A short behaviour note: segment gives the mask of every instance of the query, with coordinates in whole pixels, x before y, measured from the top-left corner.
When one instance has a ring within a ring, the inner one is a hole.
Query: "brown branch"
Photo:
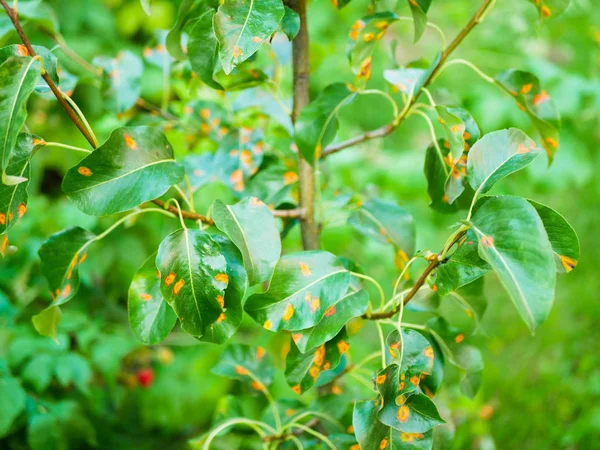
[[[443,251],[431,258],[430,263],[413,286],[409,292],[404,298],[403,305],[406,305],[417,293],[424,284],[431,273],[444,261],[440,259]],[[400,304],[388,312],[373,313],[369,315],[366,314],[362,316],[363,319],[374,320],[387,319],[392,317],[399,312],[402,307]],[[447,247],[448,250],[454,246],[466,233],[466,230],[458,234],[457,234]]]
[[[374,138],[384,137],[392,133],[406,118],[412,107],[417,101],[423,91],[418,91],[409,101],[409,107],[405,109],[404,113],[398,117],[394,118],[392,122],[374,130],[366,132],[360,135],[350,139],[329,145],[322,153],[321,159],[347,148]],[[439,63],[425,81],[423,85],[424,88],[430,85],[449,56],[456,49],[472,30],[475,26],[479,24],[488,10],[493,4],[495,0],[485,0],[481,6],[465,26],[442,53]]]
[[[60,104],[66,112],[71,120],[87,140],[94,149],[96,148],[95,141],[75,112],[64,98],[60,90],[54,83],[46,71],[43,71],[42,76],[45,81],[55,96]],[[0,0],[0,4],[7,13],[30,56],[34,57],[36,54],[22,27],[18,18],[18,14],[7,4],[6,0]]]

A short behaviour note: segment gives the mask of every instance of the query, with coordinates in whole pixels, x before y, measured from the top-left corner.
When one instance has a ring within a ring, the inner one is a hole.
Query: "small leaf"
[[[79,274],[79,267],[87,258],[88,247],[96,240],[96,236],[89,231],[79,227],[71,227],[52,235],[41,247],[39,251],[41,262],[41,271],[48,281],[51,295],[54,301],[52,306],[58,306],[67,302],[77,293],[80,281]]]
[[[2,184],[11,185],[22,183],[25,179],[7,171],[10,157],[16,145],[19,133],[25,123],[27,116],[26,104],[35,87],[41,68],[39,59],[28,57],[9,57],[0,67],[0,159],[2,174]]]
[[[430,65],[427,69],[412,67],[389,70],[384,70],[384,78],[397,90],[407,95],[409,99],[413,97],[419,93],[426,82],[440,63],[442,54],[438,53]]]
[[[293,334],[293,339],[299,350],[303,353],[329,341],[335,337],[342,329],[348,321],[365,313],[369,304],[369,296],[366,291],[363,290],[350,293],[340,299],[330,307],[320,322],[312,328]]]
[[[409,5],[411,12],[413,16],[414,26],[414,42],[416,42],[420,39],[424,32],[426,28],[427,22],[427,18],[426,14],[431,4],[432,0],[408,0]]]
[[[558,273],[567,273],[574,269],[578,263],[580,252],[579,240],[575,231],[562,215],[551,208],[540,204],[531,200],[527,200],[536,210],[543,223],[554,252],[556,265]]]
[[[550,312],[553,300],[556,275],[553,251],[543,224],[536,211],[526,200],[521,198],[499,196],[501,197],[485,197],[479,201],[481,204],[473,216],[471,222],[479,243],[478,249],[481,256],[492,266],[523,319],[532,331],[544,321]]]
[[[302,110],[295,125],[295,137],[296,143],[299,149],[308,162],[312,164],[319,159],[322,151],[334,138],[337,132],[338,123],[337,112],[340,107],[347,104],[354,99],[356,94],[348,88],[345,84],[339,83],[328,85],[325,89],[319,96]]]
[[[167,337],[173,328],[177,320],[176,314],[163,297],[160,288],[160,274],[156,267],[156,252],[145,261],[133,278],[129,289],[128,302],[128,313],[130,326],[135,337],[141,342],[147,345],[153,345],[159,343]]]
[[[188,49],[188,54],[192,69],[204,83],[214,89],[223,90],[223,86],[214,80],[214,76],[219,67],[218,52],[218,43],[213,28],[213,18],[215,11],[211,9],[200,16],[191,29],[189,34]]]
[[[128,51],[120,51],[116,58],[102,57],[94,57],[93,64],[103,68],[102,92],[108,109],[115,113],[123,113],[133,107],[140,96],[141,92],[141,83],[143,72],[143,64],[141,59],[136,55]]]
[[[249,0],[224,0],[214,17],[214,30],[220,45],[219,56],[226,74],[231,73],[234,67],[252,56],[260,47],[277,29],[285,11],[281,0],[263,0],[259,1]]]
[[[468,180],[477,195],[487,192],[498,180],[529,165],[541,152],[527,135],[520,130],[512,128],[507,130],[502,130],[488,133],[475,144],[469,153],[467,165]]]
[[[528,72],[514,69],[510,69],[498,75],[495,79],[498,84],[508,93],[515,98],[517,104],[529,117],[541,136],[541,142],[548,156],[549,163],[552,163],[555,154],[559,147],[560,116],[557,108],[549,95],[541,86],[539,79],[534,75]]]
[[[31,318],[35,329],[42,336],[51,337],[54,341],[58,343],[57,329],[61,319],[62,314],[59,306],[51,306]]]
[[[162,195],[173,185],[183,180],[184,168],[175,161],[171,145],[159,130],[149,127],[128,127],[114,130],[107,141],[78,164],[69,170],[62,183],[63,191],[76,206],[86,214],[99,216],[112,214],[130,209]]]
[[[259,172],[254,176],[250,180],[246,187],[245,194],[256,197],[260,199],[271,208],[278,208],[283,205],[289,205],[293,206],[297,205],[298,198],[295,194],[297,189],[298,175],[296,171],[291,170],[279,161],[271,163],[264,162]]]
[[[270,358],[263,347],[251,347],[247,345],[237,344],[228,346],[222,354],[216,366],[212,369],[212,373],[243,381],[250,382],[254,389],[262,391],[271,383],[274,373],[274,369]]]
[[[245,309],[252,318],[269,330],[274,331],[282,329],[293,331],[306,329],[317,325],[329,308],[345,295],[350,283],[350,274],[336,257],[330,253],[322,251],[307,251],[284,255],[278,262],[268,291],[260,294],[255,294],[248,298],[245,305]]]
[[[284,15],[281,21],[280,28],[282,32],[286,35],[289,41],[292,41],[298,33],[300,28],[300,18],[298,14],[293,10],[285,5],[285,10]]]
[[[418,390],[421,380],[432,372],[434,361],[434,353],[432,348],[427,339],[417,331],[409,329],[402,329],[402,335],[396,329],[390,333],[386,339],[386,360],[390,363],[394,362],[401,366],[401,381],[398,394],[402,393],[405,394]],[[386,381],[378,378],[375,384],[381,384]]]
[[[226,260],[222,253],[218,244],[212,239],[208,233],[195,229],[180,229],[167,236],[160,245],[156,260],[156,265],[159,270],[161,279],[160,289],[163,297],[175,311],[181,323],[182,328],[192,336],[199,337],[203,335],[207,327],[217,321],[223,311],[225,290],[229,283]]]
[[[8,377],[2,377],[0,380],[0,411],[3,411],[0,415],[0,439],[8,435],[14,422],[25,409],[27,398],[26,392],[22,388],[20,383],[17,379]]]
[[[362,204],[360,208],[352,213],[347,222],[363,235],[383,243],[388,243],[393,245],[401,250],[410,257],[415,253],[416,229],[412,215],[406,210],[393,202],[376,199],[370,199]]]
[[[248,277],[249,285],[252,286],[270,279],[281,253],[281,245],[279,233],[272,214],[266,205],[254,197],[249,197],[232,206],[226,205],[218,200],[213,205],[213,216],[216,226],[230,238],[243,255],[244,266]]]
[[[333,339],[304,354],[300,352],[296,346],[293,346],[287,356],[285,373],[287,382],[294,392],[300,395],[305,392],[313,386],[323,372],[334,369],[339,365],[342,355],[346,353],[349,349],[348,338],[345,329],[342,329]]]
[[[224,236],[216,235],[211,235],[212,239],[219,244],[221,251],[225,257],[227,265],[227,274],[229,278],[229,283],[225,291],[224,300],[224,311],[219,317],[216,322],[210,325],[207,329],[201,340],[219,344],[223,343],[233,336],[241,323],[243,314],[242,304],[248,285],[247,275],[244,267],[242,255],[233,242]]]

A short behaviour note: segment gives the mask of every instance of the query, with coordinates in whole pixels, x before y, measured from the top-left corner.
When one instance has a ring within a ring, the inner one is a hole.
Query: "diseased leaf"
[[[303,353],[323,344],[334,338],[342,329],[350,319],[360,316],[366,312],[369,304],[369,295],[365,290],[355,292],[351,292],[329,307],[324,316],[318,324],[312,328],[300,331],[292,335],[292,337],[298,349]]]
[[[224,0],[214,17],[214,30],[220,45],[219,56],[226,74],[231,73],[234,67],[252,56],[260,47],[277,29],[285,11],[281,0]]]
[[[183,32],[189,25],[197,20],[205,10],[206,6],[204,0],[182,0],[178,11],[176,23],[166,36],[166,46],[171,56],[177,60],[182,60],[186,58],[186,51],[183,49],[181,44]]]
[[[221,103],[205,100],[197,100],[187,104],[184,109],[183,119],[191,125],[198,128],[202,137],[207,137],[213,141],[220,141],[227,135],[231,128],[231,122],[232,118],[230,112],[225,109]]]
[[[206,328],[218,320],[223,312],[225,291],[229,283],[226,260],[221,251],[219,246],[206,232],[195,229],[180,229],[167,236],[160,245],[156,259],[156,264],[161,276],[160,289],[164,298],[174,310],[181,323],[182,328],[192,336],[201,337],[205,332]]]
[[[553,19],[561,14],[570,6],[571,0],[528,0],[534,4],[542,20],[549,20]]]
[[[252,387],[256,390],[262,391],[271,384],[274,372],[274,369],[270,358],[263,347],[251,347],[247,345],[236,344],[228,346],[221,356],[218,363],[212,370],[213,373],[219,375],[251,383]]]
[[[360,208],[353,212],[347,222],[363,235],[383,243],[388,243],[393,245],[401,250],[410,257],[414,254],[416,241],[416,229],[412,215],[406,210],[393,202],[377,199],[370,199],[362,204]]]
[[[20,0],[18,4],[18,15],[21,22],[26,22],[38,27],[43,30],[51,33],[59,30],[59,24],[55,13],[48,3],[42,0]],[[11,20],[3,9],[0,9],[0,30],[14,30]]]
[[[63,190],[69,199],[82,211],[87,214],[99,216],[112,214],[130,209],[162,195],[173,185],[183,180],[184,168],[175,161],[171,145],[159,130],[149,127],[128,127],[114,130],[107,141],[78,164],[69,170],[62,183]]]
[[[426,14],[431,4],[431,0],[408,0],[409,5],[413,17],[414,25],[414,42],[416,42],[420,39],[424,32],[426,28],[427,22],[427,18]]]
[[[17,379],[9,377],[0,377],[0,410],[3,412],[0,415],[0,438],[4,437],[10,432],[12,424],[25,409],[27,397],[26,393]]]
[[[32,45],[32,47],[37,55],[43,59],[43,67],[46,72],[55,83],[57,86],[59,83],[59,78],[57,72],[57,58],[50,50],[42,46]],[[4,63],[9,58],[13,56],[17,57],[30,56],[28,49],[23,45],[17,45],[15,44],[0,48],[0,64]],[[40,73],[36,82],[35,90],[39,92],[44,92],[50,89],[42,78]]]
[[[575,231],[562,215],[550,208],[531,200],[527,200],[536,210],[543,223],[554,252],[556,265],[558,273],[567,273],[574,269],[578,263],[580,251],[579,240]]]
[[[20,134],[17,138],[15,147],[10,157],[7,168],[7,173],[13,174],[16,177],[28,180],[15,185],[8,185],[0,184],[0,235],[9,230],[26,212],[27,208],[28,196],[27,189],[29,184],[30,172],[30,159],[33,151],[36,146],[41,145],[41,141],[37,138],[31,135],[25,134]]]
[[[553,302],[556,273],[553,251],[543,224],[535,209],[523,198],[500,196],[498,197],[484,197],[480,206],[471,219],[471,225],[477,237],[479,254],[489,263],[500,279],[520,314],[532,332],[545,320],[549,313]]]
[[[427,69],[412,67],[389,70],[384,70],[384,78],[396,89],[407,95],[409,99],[417,95],[418,95],[425,83],[439,64],[441,60],[441,53],[438,53],[430,65]]]
[[[57,334],[58,326],[60,322],[62,314],[59,306],[50,306],[38,314],[32,317],[32,323],[37,332],[42,336],[51,337],[54,341],[58,343],[58,336]]]
[[[474,320],[476,327],[479,327],[483,316],[488,306],[488,301],[484,294],[484,278],[480,277],[474,281],[463,286],[459,289],[450,293],[450,296],[454,298],[460,307],[464,310],[465,314]]]
[[[123,113],[133,107],[140,96],[141,92],[141,81],[143,73],[143,64],[141,59],[136,55],[128,51],[122,51],[117,54],[116,58],[102,57],[94,57],[93,64],[103,68],[103,78],[102,89],[107,108],[114,113]]]
[[[535,142],[520,130],[512,128],[507,130],[502,130],[488,133],[475,144],[469,153],[467,164],[467,170],[469,183],[478,195],[485,193],[500,179],[527,166],[542,152],[536,147]]]
[[[293,331],[306,329],[318,324],[329,308],[345,295],[350,283],[350,274],[336,257],[330,253],[322,251],[307,251],[284,255],[277,264],[267,293],[255,294],[248,298],[245,305],[245,309],[252,318],[269,330],[274,331],[282,329]]]
[[[216,80],[221,84],[226,91],[236,91],[243,90],[258,86],[263,84],[269,80],[269,76],[264,71],[259,68],[257,64],[252,61],[248,60],[235,67],[229,75],[222,71],[219,71],[216,76]]]
[[[145,262],[135,274],[130,285],[128,299],[128,313],[130,326],[135,337],[141,342],[147,345],[153,345],[159,343],[167,337],[173,328],[177,320],[177,316],[171,307],[164,299],[160,289],[161,276],[156,267],[156,252],[145,261]]]
[[[52,235],[41,247],[39,251],[41,262],[41,271],[48,281],[51,296],[54,301],[51,307],[61,305],[67,302],[77,293],[80,281],[79,274],[79,267],[87,258],[87,252],[90,245],[96,240],[96,236],[89,231],[79,227],[71,227]]]
[[[312,164],[319,159],[322,151],[334,138],[337,132],[338,125],[337,112],[340,107],[347,104],[352,101],[356,94],[348,88],[345,84],[339,83],[328,85],[323,92],[313,101],[302,110],[295,125],[295,140],[298,148],[308,162]]]
[[[495,79],[498,84],[517,101],[517,105],[527,114],[541,135],[541,142],[548,156],[549,163],[552,163],[555,154],[559,147],[560,116],[557,108],[549,95],[541,86],[539,79],[534,75],[528,72],[514,69],[510,69],[499,74]]]
[[[297,205],[298,201],[297,193],[297,187],[298,175],[296,171],[292,170],[278,161],[272,164],[263,163],[259,172],[254,176],[250,180],[246,187],[245,194],[257,197],[270,207],[270,209],[275,209],[283,205]]]
[[[220,344],[226,341],[235,334],[242,320],[243,313],[242,304],[248,285],[248,281],[245,268],[244,267],[242,255],[233,242],[224,236],[216,235],[211,235],[212,239],[219,244],[221,251],[225,257],[227,265],[227,274],[229,279],[229,283],[225,291],[223,312],[219,317],[216,322],[207,327],[206,331],[201,340]]]
[[[218,50],[218,43],[213,28],[213,18],[215,11],[211,9],[201,15],[190,30],[188,45],[188,54],[192,69],[204,83],[214,89],[224,90],[220,83],[214,80],[214,76],[219,67]]]
[[[286,35],[289,41],[292,41],[299,31],[300,27],[300,18],[298,14],[292,9],[286,6],[285,5],[285,10],[284,15],[281,21],[280,27],[282,32]]]
[[[0,159],[2,174],[2,184],[7,185],[12,185],[24,182],[24,178],[12,173],[7,172],[10,157],[17,144],[18,136],[25,122],[27,115],[26,105],[29,97],[34,90],[41,68],[39,59],[28,57],[9,57],[0,67]]]
[[[249,197],[232,206],[226,205],[218,200],[213,205],[213,216],[216,226],[228,236],[242,253],[245,268],[250,286],[269,280],[278,261],[281,253],[281,245],[279,233],[272,214],[266,205],[254,197]]]
[[[300,352],[296,346],[293,346],[287,356],[285,373],[287,382],[295,393],[300,395],[312,387],[318,379],[322,372],[334,369],[339,365],[342,355],[346,353],[349,349],[348,338],[345,329],[342,329],[333,339],[304,354]]]
[[[379,450],[382,448],[386,449],[388,447],[390,434],[390,428],[379,421],[378,416],[378,412],[380,408],[381,399],[379,397],[377,400],[373,400],[357,402],[354,405],[352,423],[355,435],[360,446],[360,450]]]

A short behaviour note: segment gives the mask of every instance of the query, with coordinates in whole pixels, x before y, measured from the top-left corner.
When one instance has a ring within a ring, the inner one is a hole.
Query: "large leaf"
[[[54,301],[53,306],[62,305],[72,298],[78,290],[80,281],[79,274],[79,267],[87,258],[88,247],[96,240],[96,236],[89,231],[79,227],[71,227],[52,235],[41,247],[39,251],[41,262],[41,271],[48,281],[51,295]]]
[[[27,395],[16,378],[2,377],[0,380],[0,411],[3,411],[0,415],[0,438],[5,437],[9,432],[13,423],[25,408],[26,405]]]
[[[520,109],[526,112],[541,135],[541,139],[542,145],[547,153],[550,164],[559,146],[560,115],[556,106],[546,91],[542,88],[538,78],[534,75],[528,72],[514,69],[510,69],[500,74],[496,77],[496,81],[504,90],[515,98]]]
[[[160,289],[164,298],[175,311],[181,323],[182,328],[191,335],[198,337],[202,336],[208,326],[217,321],[223,311],[225,291],[229,283],[226,260],[222,253],[218,244],[212,239],[208,233],[195,229],[180,229],[167,236],[160,245],[156,260],[156,265],[160,273],[161,279]]]
[[[211,371],[215,374],[244,381],[251,382],[252,386],[257,390],[263,390],[271,383],[274,373],[274,369],[270,358],[263,347],[251,347],[247,345],[237,344],[228,346],[226,350],[222,353],[218,363]]]
[[[234,67],[252,56],[269,37],[276,31],[285,12],[282,0],[224,0],[214,17],[214,30],[220,44],[219,56],[226,74],[231,73]]]
[[[469,153],[467,164],[468,181],[477,195],[487,192],[498,180],[529,165],[542,151],[536,147],[535,142],[520,130],[512,128],[505,130],[496,131],[487,134],[475,144]]]
[[[342,355],[347,352],[349,348],[348,339],[345,329],[342,329],[333,339],[306,353],[301,353],[297,347],[293,345],[287,356],[285,373],[287,382],[294,391],[298,394],[302,394],[312,387],[319,378],[322,372],[334,369],[339,365]]]
[[[300,27],[300,18],[297,12],[290,8],[285,5],[285,12],[280,25],[281,31],[287,36],[288,40],[292,41],[299,31]]]
[[[203,14],[195,23],[191,29],[189,34],[188,49],[188,54],[192,68],[202,81],[214,89],[222,90],[223,88],[219,83],[214,80],[214,74],[217,72],[219,64],[218,55],[218,43],[213,28],[213,18],[215,11],[211,9]]]
[[[420,39],[424,32],[427,24],[427,18],[426,14],[431,4],[432,0],[408,0],[409,5],[411,12],[413,16],[414,26],[414,41],[416,42]]]
[[[227,265],[227,274],[229,278],[229,283],[225,291],[223,312],[219,317],[216,322],[207,327],[206,331],[202,338],[203,341],[211,342],[220,344],[226,341],[235,334],[242,320],[243,313],[242,306],[242,301],[245,295],[248,285],[248,281],[242,255],[233,242],[224,236],[216,235],[212,235],[212,239],[219,244],[221,251],[225,257]]]
[[[255,294],[248,298],[245,305],[245,310],[259,323],[265,328],[272,331],[283,329],[292,331],[305,329],[317,325],[329,308],[345,295],[350,283],[350,274],[336,257],[328,252],[320,251],[306,251],[286,255],[281,258],[276,267],[269,289],[266,293]]]
[[[17,139],[14,150],[8,162],[7,171],[17,177],[28,180],[15,185],[8,185],[0,184],[0,235],[4,233],[11,227],[25,214],[27,207],[28,195],[27,191],[30,175],[30,159],[34,147],[40,144],[39,139],[27,134],[20,134]]]
[[[412,215],[406,210],[393,202],[376,199],[370,199],[362,204],[360,208],[353,212],[348,219],[349,224],[362,234],[368,237],[384,243],[389,243],[400,249],[411,257],[415,251],[416,229]]]
[[[250,286],[269,280],[278,261],[281,253],[281,245],[279,233],[273,215],[267,206],[255,197],[249,197],[233,205],[226,205],[217,199],[213,206],[213,216],[215,223],[219,229],[228,235],[243,255],[243,259]]]
[[[78,164],[69,170],[62,183],[63,191],[78,208],[87,214],[99,216],[125,211],[162,195],[173,185],[179,183],[184,177],[184,168],[175,161],[171,145],[159,130],[149,127],[129,127],[114,130],[107,141]]]
[[[171,331],[177,320],[177,316],[171,307],[164,299],[160,289],[160,274],[156,268],[156,253],[149,257],[133,277],[129,290],[128,301],[128,308],[129,322],[134,335],[139,341],[147,345],[154,345],[165,339]]]
[[[115,58],[103,57],[94,58],[93,63],[103,69],[103,79],[102,88],[107,108],[114,113],[123,113],[133,107],[141,94],[141,83],[143,71],[143,64],[141,58],[129,51],[121,51]]]
[[[26,103],[29,97],[33,91],[41,69],[40,60],[29,57],[11,57],[0,66],[0,159],[2,174],[2,183],[6,185],[18,184],[26,180],[22,177],[7,171],[10,157],[17,143],[18,135],[25,122],[27,115]]]
[[[313,101],[302,110],[295,125],[295,140],[298,148],[308,162],[312,164],[319,159],[322,151],[334,138],[337,132],[338,124],[337,113],[339,108],[352,100],[356,94],[348,88],[348,86],[342,83],[336,83],[327,86],[323,92]]]
[[[551,208],[531,200],[527,200],[535,208],[543,223],[554,252],[557,270],[558,272],[567,273],[574,269],[578,263],[580,251],[579,240],[575,231],[562,215]]]
[[[480,255],[490,264],[509,294],[521,316],[532,331],[546,319],[552,306],[556,275],[553,251],[543,224],[535,209],[525,199],[514,197],[486,197],[480,200],[481,204],[472,217],[471,224],[479,243],[478,247]]]
[[[340,299],[329,308],[320,322],[315,326],[306,330],[299,331],[292,336],[295,343],[299,350],[303,353],[323,344],[332,339],[336,336],[350,319],[360,316],[366,312],[369,304],[369,295],[365,290],[350,293]],[[312,304],[316,305],[316,302]]]

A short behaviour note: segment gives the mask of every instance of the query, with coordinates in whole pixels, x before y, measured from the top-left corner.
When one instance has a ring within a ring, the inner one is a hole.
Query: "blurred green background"
[[[510,67],[533,71],[556,102],[562,116],[561,147],[551,168],[542,157],[532,166],[498,184],[494,191],[528,197],[559,210],[575,228],[581,240],[581,260],[576,270],[558,279],[555,305],[548,321],[532,337],[494,276],[486,278],[490,306],[482,323],[487,337],[478,338],[486,364],[481,391],[474,400],[465,399],[449,384],[440,395],[456,425],[455,449],[593,449],[600,443],[600,358],[597,347],[600,310],[596,304],[600,283],[596,270],[600,266],[598,228],[600,220],[600,183],[594,172],[600,167],[600,8],[595,0],[574,0],[565,15],[542,25],[533,6],[525,0],[500,0],[483,24],[475,29],[453,56],[468,59],[492,76]],[[59,189],[62,175],[79,157],[50,148],[35,157],[28,214],[10,236],[18,251],[0,262],[0,373],[12,370],[29,389],[34,400],[27,407],[42,413],[45,402],[65,404],[51,421],[36,420],[38,429],[62,429],[55,424],[68,422],[73,449],[95,444],[105,448],[179,448],[189,438],[207,431],[217,400],[227,392],[237,394],[241,387],[209,373],[222,348],[207,344],[196,345],[175,332],[161,347],[147,349],[136,343],[128,328],[126,307],[127,291],[132,275],[174,225],[159,217],[143,217],[136,226],[111,234],[90,256],[78,296],[64,308],[60,347],[36,335],[28,319],[49,301],[37,258],[38,247],[51,234],[70,225],[104,229],[115,219],[87,217],[70,205]],[[397,201],[416,216],[419,248],[439,249],[460,216],[445,216],[430,210],[423,170],[424,153],[432,138],[420,117],[411,117],[389,137],[342,151],[321,166],[325,206],[335,191],[371,193]],[[172,27],[179,1],[152,0],[152,16],[146,16],[137,0],[50,0],[65,40],[88,61],[99,55],[112,56],[124,47],[141,56],[143,47],[155,44],[158,31]],[[312,0],[309,10],[313,98],[329,83],[354,79],[344,53],[351,24],[367,13],[368,0],[355,0],[342,11],[336,11],[327,0]],[[438,103],[461,104],[473,114],[484,132],[515,126],[538,138],[531,124],[510,98],[465,67],[453,65],[430,88]],[[322,238],[322,248],[357,261],[366,273],[380,281],[389,296],[395,273],[391,249],[358,237],[342,218],[323,215],[327,222]],[[439,37],[429,30],[417,45],[412,45],[412,24],[396,24],[375,53],[371,87],[385,89],[382,70],[423,58],[431,59],[440,47]],[[54,103],[40,98],[30,103],[29,128],[46,140],[85,146],[85,142]],[[105,113],[96,85],[58,49],[56,53],[65,68],[83,77],[74,95],[101,141],[124,120]],[[365,95],[341,111],[341,139],[389,122],[392,111],[381,97]],[[442,28],[450,41],[480,4],[472,0],[434,2],[428,18]],[[73,378],[81,381],[66,388],[44,379],[38,367],[49,367],[74,354],[87,362],[73,364]],[[0,442],[0,448],[49,448],[64,437],[52,433],[42,442],[24,428]],[[146,64],[142,97],[159,105],[163,86],[160,70]],[[259,331],[248,319],[234,340],[279,348],[278,339]],[[353,342],[357,358],[377,349],[375,331],[368,325]],[[217,186],[197,193],[197,203],[207,207],[215,197],[232,198]],[[155,382],[146,390],[139,385],[139,370],[150,367],[155,371]],[[284,97],[290,97],[289,49],[280,51],[285,70]],[[47,35],[26,26],[33,43],[54,47]],[[277,398],[295,396],[279,376],[275,390]],[[299,234],[296,228],[285,239],[285,250],[298,249]],[[174,132],[169,136],[180,156],[184,154],[184,135]],[[408,6],[401,0],[396,11],[408,16]],[[3,44],[17,42],[15,35],[9,35]],[[365,399],[370,394],[350,386]]]

